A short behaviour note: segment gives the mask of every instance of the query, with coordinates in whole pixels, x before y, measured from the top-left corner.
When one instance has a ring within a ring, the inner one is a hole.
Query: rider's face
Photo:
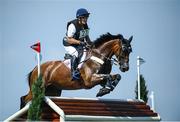
[[[81,24],[85,25],[87,22],[88,17],[84,16],[80,17],[79,16],[79,20],[80,24]]]

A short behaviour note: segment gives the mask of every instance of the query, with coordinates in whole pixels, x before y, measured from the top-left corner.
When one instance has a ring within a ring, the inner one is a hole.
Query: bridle
[[[126,56],[130,54],[132,52],[132,48],[131,47],[130,42],[127,42],[130,40],[126,40],[124,39],[120,42],[122,42],[122,48],[121,46],[122,50],[119,50],[122,52],[119,52],[119,54],[117,58],[118,58],[118,62],[121,67],[124,68],[129,67],[129,64],[127,63]]]
[[[121,46],[122,50],[118,50],[120,51],[118,57],[116,58],[112,58],[114,57],[110,58],[99,53],[95,51],[93,51],[93,48],[89,48],[91,47],[86,45],[84,48],[88,49],[90,53],[94,52],[95,53],[102,57],[108,61],[112,62],[110,63],[112,64],[119,65],[123,62],[125,61],[121,60],[125,58],[124,57],[123,55],[126,53],[128,53],[132,52],[132,50],[131,46],[128,47],[125,43],[124,44],[122,40],[122,48]],[[90,59],[90,57],[89,57],[83,61],[81,62],[84,62]]]

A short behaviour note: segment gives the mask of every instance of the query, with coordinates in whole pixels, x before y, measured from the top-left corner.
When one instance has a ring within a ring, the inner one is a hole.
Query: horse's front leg
[[[100,89],[96,96],[96,97],[100,97],[104,95],[109,93],[114,90],[114,89],[117,85],[119,82],[121,78],[120,74],[115,74],[117,75],[110,75],[105,77],[106,82],[105,82],[102,84],[100,84],[104,87]]]
[[[104,85],[108,76],[109,78],[109,74],[97,74],[95,73],[91,75],[88,75],[88,77],[85,77],[84,80],[84,85],[85,89],[88,89],[94,87],[96,85],[104,83]]]
[[[106,94],[110,93],[110,91],[114,91],[113,90],[116,86],[120,80],[121,78],[122,77],[118,74],[114,75],[108,74],[95,74],[97,73],[93,74],[90,76],[85,80],[84,79],[85,83],[85,87],[87,88],[91,88],[96,85],[99,84],[100,84],[104,87],[101,89],[100,89],[99,93],[96,95],[97,97],[102,96]]]

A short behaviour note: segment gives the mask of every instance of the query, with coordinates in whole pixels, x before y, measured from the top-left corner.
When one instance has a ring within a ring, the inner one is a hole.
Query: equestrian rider
[[[67,27],[66,38],[65,36],[63,40],[63,44],[65,48],[65,49],[71,56],[70,55],[71,61],[71,70],[72,80],[79,80],[80,78],[80,73],[78,69],[77,68],[83,54],[83,48],[86,44],[90,45],[93,43],[90,41],[89,34],[89,29],[87,24],[87,20],[90,14],[86,9],[82,8],[81,8],[77,10],[76,15],[76,19],[73,20],[67,23]]]

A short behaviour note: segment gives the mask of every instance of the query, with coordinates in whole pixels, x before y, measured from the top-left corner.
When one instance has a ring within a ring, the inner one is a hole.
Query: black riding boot
[[[76,56],[72,56],[71,61],[71,72],[72,80],[79,80],[80,78],[80,73],[78,69],[77,70],[78,64],[78,58]]]

